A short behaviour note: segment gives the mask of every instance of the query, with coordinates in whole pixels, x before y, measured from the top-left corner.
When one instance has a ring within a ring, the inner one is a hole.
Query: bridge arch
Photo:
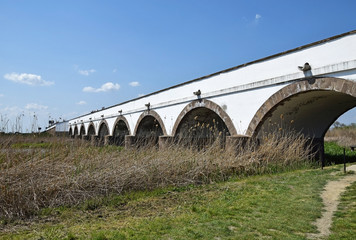
[[[187,122],[188,118],[192,117],[191,115],[196,111],[203,110],[199,112],[205,113],[212,113],[214,117],[215,116],[219,118],[225,124],[228,131],[230,135],[237,135],[237,132],[233,123],[231,119],[227,113],[217,104],[209,100],[203,99],[199,99],[201,100],[195,100],[188,104],[181,112],[177,118],[172,131],[172,136],[176,136],[179,129],[184,122]],[[193,120],[195,116],[193,116],[193,118]]]
[[[96,134],[95,126],[94,126],[93,122],[90,122],[89,127],[88,125],[87,136],[95,136]]]
[[[219,136],[222,136],[221,140],[224,142],[226,136],[232,135],[236,135],[237,133],[232,121],[226,112],[217,104],[211,101],[204,99],[200,99],[194,101],[190,103],[182,110],[177,119],[173,128],[172,134],[176,140],[183,141],[183,144],[187,144],[192,143],[199,146],[204,145],[213,141]]]
[[[129,125],[127,120],[124,116],[120,116],[116,118],[112,132],[113,140],[114,144],[120,146],[124,146],[125,142],[125,136],[131,134],[130,132]]]
[[[163,122],[161,118],[158,113],[153,110],[148,110],[150,111],[146,111],[141,114],[138,120],[134,131],[138,145],[157,144],[158,144],[158,140],[159,136],[166,135],[167,135],[167,133]]]
[[[272,95],[258,110],[251,121],[247,130],[247,135],[256,137],[260,137],[264,133],[277,132],[282,129],[291,130],[301,133],[310,138],[322,140],[326,132],[334,121],[345,112],[356,106],[356,82],[339,78],[325,77],[327,78],[312,78],[292,83]]]
[[[109,135],[109,126],[106,120],[102,120],[99,125],[98,135],[99,139],[99,145],[100,145],[104,144],[105,140],[105,136]]]
[[[98,135],[101,139],[102,138],[108,135],[109,135],[109,129],[108,124],[106,120],[102,120],[99,125],[99,128]]]
[[[80,136],[84,136],[85,134],[85,128],[83,123],[80,128],[79,134]]]
[[[69,136],[71,136],[73,135],[72,127],[69,127],[69,134],[68,132]]]
[[[78,135],[78,129],[77,124],[74,128],[74,132],[73,135],[76,136]]]

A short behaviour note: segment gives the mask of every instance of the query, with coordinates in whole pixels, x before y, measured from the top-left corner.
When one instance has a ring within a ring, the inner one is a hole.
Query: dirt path
[[[332,222],[332,218],[334,213],[337,209],[339,203],[340,195],[345,191],[346,187],[352,184],[356,179],[356,174],[352,174],[342,178],[340,180],[334,181],[329,182],[325,187],[324,191],[322,192],[321,196],[323,200],[324,208],[325,211],[320,219],[319,219],[314,223],[317,227],[319,232],[318,234],[311,234],[307,236],[311,239],[317,239],[327,237],[330,233],[330,229]],[[353,165],[349,167],[348,166],[347,171],[351,170],[356,172],[356,165]]]

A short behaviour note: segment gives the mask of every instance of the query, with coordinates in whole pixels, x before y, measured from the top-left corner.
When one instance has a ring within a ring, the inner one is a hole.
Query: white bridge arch
[[[130,145],[137,135],[146,136],[152,136],[163,139],[167,139],[175,137],[179,131],[185,131],[196,116],[202,121],[219,121],[221,128],[229,138],[233,138],[258,136],[261,131],[275,131],[275,128],[266,127],[268,122],[278,122],[282,124],[293,123],[290,128],[302,132],[311,138],[322,140],[326,131],[333,122],[346,111],[356,106],[356,30],[346,33],[244,64],[193,80],[134,99],[94,112],[74,118],[66,122],[56,124],[57,131],[64,131],[73,136],[108,138],[113,138],[122,144]],[[282,123],[280,115],[284,116]]]

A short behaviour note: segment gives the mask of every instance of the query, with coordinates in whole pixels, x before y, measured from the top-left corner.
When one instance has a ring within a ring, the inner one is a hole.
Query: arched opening
[[[74,136],[77,136],[78,134],[78,128],[79,127],[75,126],[74,131]]]
[[[337,119],[328,130],[325,135],[324,139],[325,153],[325,158],[327,163],[333,163],[337,164],[345,162],[356,162],[356,111],[356,107],[346,112]],[[345,156],[343,151],[345,148]]]
[[[142,119],[137,126],[136,135],[137,146],[149,146],[147,145],[157,146],[158,144],[159,136],[163,135],[163,130],[160,123],[154,116],[150,115],[145,115]]]
[[[79,134],[80,136],[84,136],[85,134],[85,128],[83,124],[80,128],[80,133]]]
[[[248,128],[247,133],[250,135],[261,139],[264,135],[272,133],[275,134],[290,132],[295,132],[300,133],[311,140],[315,146],[315,151],[319,153],[323,154],[324,138],[326,132],[337,118],[350,109],[356,106],[356,83],[348,80],[335,78],[315,78],[301,81],[288,85],[270,97],[261,107],[255,115]]]
[[[333,91],[317,90],[296,94],[287,98],[272,109],[259,125],[257,136],[265,133],[278,132],[283,130],[299,132],[311,138],[323,138],[325,133],[333,122],[341,115],[356,105],[356,98],[346,94]]]
[[[224,109],[214,102],[204,99],[200,99],[191,102],[180,113],[176,121],[172,131],[175,141],[179,141],[185,145],[197,145],[198,147],[214,141],[219,137],[223,146],[225,144],[226,136],[233,135],[237,135],[237,132],[232,121]]]
[[[207,108],[203,107],[197,107],[186,113],[180,122],[176,130],[175,135],[175,141],[186,146],[195,146],[199,149],[205,146],[210,145],[219,139],[222,147],[225,143],[226,137],[230,135],[229,129],[223,120],[218,114],[211,110]]]
[[[73,134],[72,128],[70,126],[69,130],[69,134],[68,132],[69,136],[70,136],[74,135]]]
[[[95,136],[95,128],[93,124],[91,123],[88,128],[88,133],[86,134],[90,137],[91,136]]]
[[[99,138],[99,143],[100,145],[104,144],[105,136],[109,135],[109,132],[107,124],[104,120],[100,125],[98,134]]]
[[[129,131],[127,122],[125,118],[123,117],[119,117],[121,118],[118,118],[114,126],[113,135],[113,141],[115,145],[120,146],[124,146],[125,144],[125,137],[126,135],[130,135],[130,131]]]

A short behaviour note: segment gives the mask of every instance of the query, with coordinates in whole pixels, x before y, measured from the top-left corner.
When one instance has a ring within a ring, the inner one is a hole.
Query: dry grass
[[[335,128],[328,130],[325,136],[325,141],[331,142],[335,142],[339,145],[344,147],[355,146],[356,146],[356,128],[350,128]]]
[[[264,144],[258,146],[252,142],[248,143],[236,150],[221,149],[219,140],[210,146],[198,151],[193,148],[181,147],[173,145],[161,151],[155,148],[123,149],[116,147],[92,147],[88,143],[71,139],[27,137],[17,136],[13,137],[1,136],[0,145],[0,218],[27,217],[33,215],[41,208],[65,205],[76,205],[86,200],[133,190],[150,189],[167,186],[181,186],[191,184],[199,184],[225,180],[235,174],[255,174],[300,166],[310,162],[310,148],[306,147],[306,140],[300,136],[289,135],[279,138],[269,136],[264,139]]]

